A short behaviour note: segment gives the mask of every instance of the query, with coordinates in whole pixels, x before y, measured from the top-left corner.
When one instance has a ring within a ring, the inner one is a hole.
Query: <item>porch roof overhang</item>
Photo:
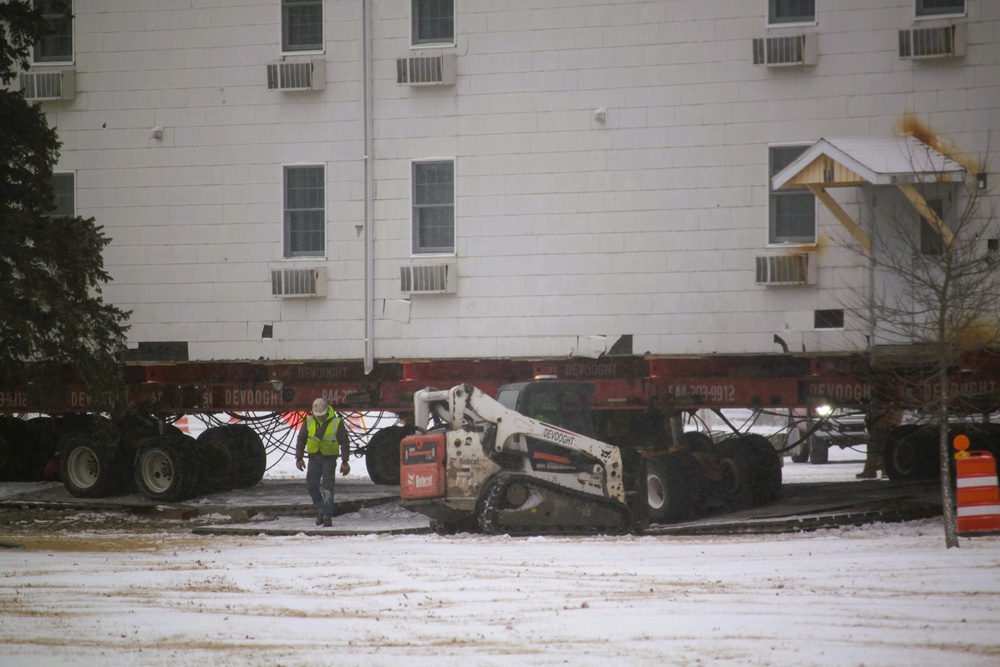
[[[772,178],[772,189],[777,190],[807,189],[823,203],[867,253],[871,252],[870,238],[825,189],[835,187],[854,187],[864,185],[893,185],[898,187],[915,208],[942,237],[947,244],[951,242],[951,233],[913,185],[921,184],[962,181],[966,171],[959,163],[911,136],[896,137],[824,138],[818,141],[784,169]]]
[[[771,179],[774,190],[801,188],[816,185],[823,187],[847,187],[865,184],[880,185],[897,185],[901,183],[929,183],[959,181],[966,172],[960,164],[911,136],[881,138],[822,138]]]

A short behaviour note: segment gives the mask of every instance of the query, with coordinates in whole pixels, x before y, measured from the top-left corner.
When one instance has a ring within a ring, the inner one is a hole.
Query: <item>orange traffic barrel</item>
[[[995,458],[987,451],[963,451],[956,455],[956,469],[957,533],[962,536],[971,536],[991,534],[1000,534],[1000,487],[998,483]]]

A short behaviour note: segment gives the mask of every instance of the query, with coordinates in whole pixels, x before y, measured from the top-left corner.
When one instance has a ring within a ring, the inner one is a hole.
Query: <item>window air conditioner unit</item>
[[[325,60],[311,60],[307,61],[277,62],[267,64],[267,85],[269,90],[276,90],[293,92],[298,91],[321,90],[326,89]]]
[[[71,69],[63,70],[38,70],[19,73],[19,85],[26,99],[34,101],[69,100],[75,99],[75,70]]]
[[[766,285],[806,285],[815,283],[815,270],[809,254],[802,253],[798,254],[756,256],[756,283]]]
[[[960,57],[966,54],[965,25],[959,24],[943,27],[917,28],[900,30],[898,34],[899,44],[899,57],[903,59],[918,59],[952,57]]]
[[[798,34],[800,35],[780,36],[753,39],[753,65],[765,65],[770,67],[815,65],[817,60],[816,39],[815,34]]]
[[[457,279],[457,273],[454,265],[443,264],[435,265],[404,265],[400,267],[400,290],[405,294],[435,294],[454,293]]]
[[[456,56],[453,52],[428,56],[416,56],[397,58],[397,84],[422,85],[454,85],[456,80]]]
[[[318,268],[298,269],[279,269],[271,270],[272,297],[293,298],[325,297],[327,286],[327,270],[323,267]]]

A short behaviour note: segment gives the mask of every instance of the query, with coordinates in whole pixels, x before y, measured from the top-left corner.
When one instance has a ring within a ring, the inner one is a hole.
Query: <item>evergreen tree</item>
[[[20,70],[28,69],[30,48],[46,31],[45,19],[31,1],[6,0],[0,4],[0,144],[0,340],[0,366],[5,384],[24,380],[31,365],[35,377],[39,367],[48,364],[70,364],[87,385],[94,410],[117,411],[124,407],[123,381],[118,357],[124,348],[129,314],[103,301],[101,287],[112,279],[104,269],[102,251],[110,241],[92,218],[54,217],[53,168],[59,157],[60,140],[38,104],[29,104],[21,92],[8,89]]]

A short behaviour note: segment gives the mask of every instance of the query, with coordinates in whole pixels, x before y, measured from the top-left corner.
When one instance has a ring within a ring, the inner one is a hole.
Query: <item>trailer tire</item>
[[[692,452],[710,452],[715,451],[715,445],[710,436],[705,433],[697,431],[685,431],[680,438],[680,444]]]
[[[748,461],[748,452],[733,439],[728,439],[718,444],[719,462],[723,478],[720,488],[720,495],[729,511],[740,511],[752,507],[752,497],[750,484],[751,472],[751,467]]]
[[[886,475],[893,481],[922,479],[930,476],[926,462],[929,457],[924,450],[928,449],[927,444],[927,438],[923,432],[927,430],[914,425],[903,425],[892,430],[886,440],[884,452],[884,467]]]
[[[774,502],[780,494],[782,479],[781,461],[770,441],[764,436],[752,433],[741,436],[739,445],[745,450],[748,465],[749,485],[752,507],[760,506]]]
[[[827,464],[829,460],[829,443],[814,435],[810,438],[808,447],[810,464]]]
[[[134,471],[135,482],[140,491],[147,497],[154,500],[168,502],[176,502],[188,499],[194,494],[198,484],[198,470],[195,453],[196,441],[191,436],[174,434],[155,438],[148,440],[140,447],[135,460]]]
[[[15,417],[0,416],[0,481],[37,481],[30,479],[34,465],[34,440],[31,436],[26,422]]]
[[[36,417],[26,421],[15,417],[0,416],[0,481],[31,482],[57,478],[58,471],[52,472],[52,463],[57,463],[57,438],[53,419],[48,417]]]
[[[58,481],[60,435],[57,420],[51,417],[35,417],[26,422],[32,441],[35,453],[36,472],[41,473],[37,480],[48,481]]]
[[[798,429],[792,428],[788,438],[788,447],[790,447],[790,458],[793,463],[804,463],[809,461],[810,454],[809,441],[802,438],[802,434]]]
[[[132,415],[120,422],[121,435],[119,441],[119,445],[123,463],[119,468],[119,487],[125,492],[139,492],[140,488],[136,484],[134,469],[135,460],[139,449],[147,441],[164,436],[181,434],[180,429],[172,425],[165,425],[162,430],[159,421],[154,417],[138,415]]]
[[[267,452],[259,435],[249,426],[242,424],[231,424],[211,429],[216,432],[212,437],[224,438],[228,440],[231,456],[231,481],[233,488],[250,488],[257,485],[263,477],[267,467]]]
[[[365,460],[367,472],[374,483],[382,485],[400,485],[400,441],[415,432],[414,426],[401,424],[381,429],[372,436],[366,448]]]
[[[117,493],[121,487],[121,470],[123,463],[117,442],[109,441],[96,433],[76,433],[69,437],[61,448],[60,457],[60,475],[64,485],[71,495],[82,498],[103,498]]]
[[[702,474],[697,462],[690,452],[669,452],[661,457],[646,457],[646,479],[649,520],[656,523],[675,523],[694,518],[699,512],[701,496],[701,484]]]
[[[235,485],[235,472],[242,454],[241,447],[238,442],[240,435],[223,426],[206,429],[197,438],[197,458],[199,469],[199,491],[207,493],[232,490]]]

